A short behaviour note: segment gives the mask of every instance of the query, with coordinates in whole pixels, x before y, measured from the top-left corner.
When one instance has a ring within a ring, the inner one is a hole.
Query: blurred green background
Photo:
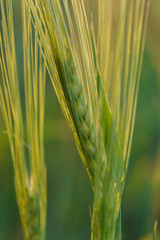
[[[153,0],[152,3],[149,21],[143,67],[142,72],[137,112],[133,142],[127,179],[122,204],[122,231],[123,239],[129,240],[146,239],[152,239],[151,237],[153,226],[155,220],[160,220],[160,57],[160,0]],[[90,239],[90,210],[92,206],[93,195],[87,175],[82,164],[72,137],[67,125],[52,87],[48,78],[47,83],[45,126],[45,153],[48,176],[48,203],[47,226],[47,240],[86,240]],[[14,180],[12,164],[9,146],[1,113],[0,114],[0,240],[23,240],[14,187]],[[20,80],[23,78],[22,51],[21,23],[20,8],[20,0],[14,0],[14,20],[16,31],[15,35],[17,48],[17,54]],[[94,1],[85,0],[86,4],[89,1],[94,12]]]

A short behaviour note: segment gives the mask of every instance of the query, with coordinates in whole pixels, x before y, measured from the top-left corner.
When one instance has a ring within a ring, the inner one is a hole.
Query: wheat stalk
[[[37,35],[34,36],[32,32],[30,13],[26,7],[26,3],[22,0],[23,41],[24,71],[25,110],[26,121],[22,110],[22,103],[23,99],[20,93],[20,82],[18,78],[14,37],[13,15],[12,6],[12,1],[6,0],[5,6],[2,0],[0,2],[2,17],[2,37],[0,34],[0,67],[2,75],[2,80],[0,84],[0,104],[9,140],[14,168],[15,184],[16,193],[22,225],[23,225],[24,237],[27,240],[42,240],[45,236],[46,195],[46,173],[44,160],[43,137],[44,114],[45,96],[45,65],[42,60],[42,56],[39,52]]]
[[[95,38],[93,17],[90,25],[87,17],[83,0],[60,1],[40,0],[30,0],[29,5],[32,11],[33,19],[42,48],[43,55],[46,61],[48,71],[56,93],[68,122],[71,129],[80,154],[90,178],[94,193],[91,240],[104,240],[121,239],[120,228],[120,207],[127,169],[131,146],[134,126],[140,76],[144,47],[146,27],[149,5],[149,0],[133,0],[129,1],[119,0],[98,0],[98,36]]]

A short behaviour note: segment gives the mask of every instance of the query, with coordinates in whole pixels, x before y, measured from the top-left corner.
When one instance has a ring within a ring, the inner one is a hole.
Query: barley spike
[[[62,84],[63,90],[74,122],[76,129],[80,142],[83,153],[85,157],[86,162],[84,163],[87,169],[90,178],[92,183],[93,183],[94,173],[94,163],[96,156],[96,144],[95,127],[90,114],[88,105],[86,99],[82,84],[81,83],[71,54],[67,53],[67,55],[66,60],[62,63],[58,56],[55,60],[60,80]],[[67,80],[63,80],[67,78],[68,82],[68,84],[66,84]],[[65,68],[65,73],[64,71]]]
[[[20,212],[21,219],[23,227],[25,239],[28,240],[34,240],[39,239],[39,233],[40,225],[38,213],[39,212],[37,208],[39,208],[38,207],[36,203],[36,197],[27,187],[25,190],[25,195],[23,198],[19,198],[18,201]]]

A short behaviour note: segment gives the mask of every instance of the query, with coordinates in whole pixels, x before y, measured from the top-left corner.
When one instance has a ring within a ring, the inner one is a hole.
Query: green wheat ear
[[[78,54],[77,47],[78,43],[76,39],[71,43],[69,34],[67,30],[65,20],[61,8],[61,4],[56,1],[36,1],[35,6],[33,1],[29,2],[35,18],[35,25],[39,35],[41,35],[40,40],[43,47],[43,54],[46,60],[48,70],[54,87],[63,110],[68,121],[77,145],[78,149],[91,181],[93,187],[94,182],[94,163],[96,156],[97,146],[96,139],[96,130],[95,121],[91,105],[91,99],[92,97],[89,90],[91,83],[87,82],[89,78],[86,78],[83,69],[84,68],[87,74],[95,78],[94,73],[94,69],[88,67],[89,62],[86,62],[84,55],[84,64],[83,65],[78,61],[80,52]],[[69,19],[72,17],[70,11],[67,0],[65,1],[65,9]],[[70,28],[71,32],[73,27],[72,22],[67,23],[71,23]],[[73,43],[74,54],[71,45]],[[77,29],[77,31],[81,31],[81,29]],[[52,12],[49,10],[52,9]],[[55,19],[53,16],[54,13]],[[85,54],[85,51],[82,52]],[[95,84],[94,88],[96,88]]]
[[[24,76],[25,108],[25,115],[23,114],[22,107],[22,99],[20,95],[20,83],[18,77],[14,36],[12,1],[6,0],[5,5],[2,0],[1,0],[0,5],[2,16],[2,35],[0,35],[0,66],[2,77],[0,84],[0,104],[9,140],[14,170],[15,186],[18,205],[25,239],[28,240],[43,240],[45,237],[46,202],[46,170],[44,160],[43,133],[45,98],[45,65],[39,51],[37,34],[33,34],[31,23],[30,11],[23,0],[21,1],[22,9],[23,35]]]
[[[95,36],[94,29],[94,24],[96,20],[93,15],[90,25],[85,10],[85,2],[82,0],[57,0],[53,1],[47,0],[30,0],[28,3],[31,8],[33,21],[41,44],[44,58],[46,62],[48,71],[56,93],[73,135],[83,162],[89,175],[94,193],[91,240],[108,240],[121,239],[120,222],[120,207],[125,180],[132,141],[139,84],[143,55],[146,29],[149,5],[149,0],[133,0],[129,1],[119,0],[114,1],[110,0],[101,0],[97,1],[98,16],[98,36]]]

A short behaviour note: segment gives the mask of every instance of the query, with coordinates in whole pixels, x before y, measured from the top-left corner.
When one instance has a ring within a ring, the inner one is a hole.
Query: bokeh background
[[[152,231],[155,220],[160,220],[160,0],[152,0],[151,11],[149,21],[140,88],[137,112],[134,135],[129,167],[125,189],[122,204],[122,231],[123,239],[128,240],[151,240]],[[47,84],[45,126],[45,154],[48,176],[48,203],[47,226],[47,240],[86,240],[90,239],[90,210],[92,206],[93,195],[87,175],[82,164],[72,137],[63,115],[49,79],[47,79]],[[14,188],[14,178],[11,158],[9,146],[1,113],[0,114],[0,240],[19,240],[23,239],[18,210]],[[13,0],[14,12],[14,21],[16,32],[15,36],[17,48],[17,55],[20,79],[23,79],[22,50],[20,0]],[[95,11],[94,0],[85,0],[86,5]]]

